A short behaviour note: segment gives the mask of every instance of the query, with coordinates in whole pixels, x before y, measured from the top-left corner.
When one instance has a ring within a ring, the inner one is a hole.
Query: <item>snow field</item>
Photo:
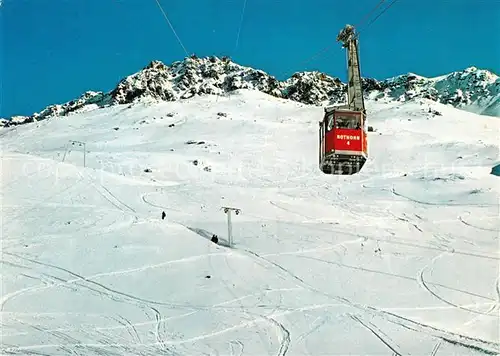
[[[360,175],[345,177],[322,175],[317,167],[317,123],[323,111],[254,92],[241,91],[229,97],[202,97],[181,102],[113,107],[11,128],[2,137],[2,352],[18,354],[95,355],[219,354],[223,355],[382,354],[440,354],[471,355],[500,352],[498,340],[499,273],[498,224],[498,178],[488,173],[498,161],[498,120],[432,104],[443,116],[429,115],[428,103],[410,102],[397,105],[368,102],[370,124],[377,130],[369,135],[369,160]],[[234,246],[230,248],[208,241],[213,233],[225,240],[228,226],[221,205],[237,206],[243,213],[233,217]],[[83,148],[67,144],[69,140],[85,142],[85,168]]]

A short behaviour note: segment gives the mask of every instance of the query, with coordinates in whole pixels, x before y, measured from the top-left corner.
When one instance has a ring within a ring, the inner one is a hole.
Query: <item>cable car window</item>
[[[327,126],[327,131],[333,130],[332,129],[334,125],[334,118],[333,114],[329,114],[327,118],[328,121]]]
[[[360,117],[357,115],[355,116],[339,115],[337,116],[336,117],[336,128],[347,129],[360,129],[361,127]]]

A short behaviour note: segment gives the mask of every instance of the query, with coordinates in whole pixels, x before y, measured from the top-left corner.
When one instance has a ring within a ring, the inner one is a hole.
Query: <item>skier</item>
[[[164,220],[166,216],[166,214],[163,210],[162,215],[162,220]]]

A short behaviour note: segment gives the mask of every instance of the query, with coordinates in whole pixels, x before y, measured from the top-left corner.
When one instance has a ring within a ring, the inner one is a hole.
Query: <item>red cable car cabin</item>
[[[354,174],[360,171],[367,159],[367,134],[365,128],[365,120],[366,116],[363,111],[354,111],[330,107],[326,107],[324,118],[320,123],[319,137],[320,135],[319,158],[320,169],[327,174],[334,174],[349,175]]]

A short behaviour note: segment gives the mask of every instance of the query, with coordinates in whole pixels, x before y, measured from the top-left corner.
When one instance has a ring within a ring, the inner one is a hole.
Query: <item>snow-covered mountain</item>
[[[427,78],[411,73],[386,80],[375,84],[380,87],[371,89],[367,84],[367,91],[372,98],[380,98],[385,97],[398,100],[410,100],[416,98],[426,98],[444,104],[449,104],[457,108],[464,109],[468,111],[491,116],[500,116],[500,80],[498,76],[486,70],[482,70],[475,67],[471,67],[461,71],[434,78]]]
[[[119,82],[115,89],[107,93],[88,91],[78,98],[64,104],[50,105],[39,113],[28,116],[16,116],[7,120],[1,120],[0,125],[8,126],[36,121],[55,116],[64,116],[72,112],[80,112],[117,104],[132,103],[141,99],[149,99],[167,101],[173,101],[190,98],[196,95],[212,94],[224,95],[238,89],[252,89],[281,98],[289,99],[306,104],[319,105],[344,103],[347,85],[340,80],[319,72],[298,72],[285,81],[280,81],[263,71],[237,64],[226,58],[211,57],[203,58],[191,57],[175,62],[168,66],[159,61],[153,61],[140,71],[125,78]],[[365,95],[371,98],[404,101],[420,98],[426,98],[476,113],[500,117],[500,78],[488,71],[471,67],[462,71],[435,78],[426,78],[411,73],[380,81],[372,78],[363,78]]]
[[[359,174],[352,176],[327,176],[318,169],[318,119],[323,109],[249,90],[237,90],[230,96],[197,96],[181,101],[118,105],[1,130],[0,135],[2,154],[0,174],[2,209],[0,331],[2,355],[100,356],[215,355],[253,356],[258,355],[436,355],[479,356],[499,354],[499,209],[500,184],[490,168],[498,164],[499,119],[467,112],[425,99],[402,102],[366,101],[371,124],[377,129],[368,136],[369,159]],[[227,247],[227,219],[221,206],[239,207],[241,214],[232,216],[233,247]],[[202,83],[181,89],[169,79],[161,87],[180,97],[191,87],[201,90]],[[107,99],[127,102],[127,81]],[[269,91],[274,84],[265,76],[254,75],[253,84]],[[205,90],[218,88],[216,84],[204,85]],[[221,79],[222,83],[235,83],[235,79]],[[210,242],[215,233],[218,243]]]

